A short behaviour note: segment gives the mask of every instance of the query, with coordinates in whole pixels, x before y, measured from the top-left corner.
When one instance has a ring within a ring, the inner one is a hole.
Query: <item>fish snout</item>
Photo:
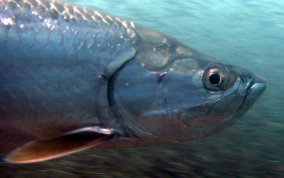
[[[246,102],[248,103],[252,102],[252,104],[256,101],[259,96],[264,92],[267,86],[266,83],[266,81],[257,75],[253,75],[251,80],[249,84],[249,86],[247,90],[247,95]]]
[[[266,86],[266,81],[259,76],[257,75],[253,75],[250,87],[250,90],[257,90],[259,93],[260,94],[266,89],[267,85]]]
[[[251,86],[248,87],[252,87],[255,84],[259,85],[260,87],[261,85],[261,90],[264,91],[266,87],[266,81],[264,79],[257,75],[252,73],[250,70],[244,68],[238,67],[232,67],[232,70],[236,72],[240,77],[243,82],[249,82],[247,83]]]
[[[254,103],[264,91],[266,88],[267,87],[266,82],[264,79],[248,70],[243,68],[235,67],[232,69],[239,75],[241,80],[246,87],[245,87],[246,89],[244,90],[245,100],[244,104],[248,106],[246,107],[249,107]]]

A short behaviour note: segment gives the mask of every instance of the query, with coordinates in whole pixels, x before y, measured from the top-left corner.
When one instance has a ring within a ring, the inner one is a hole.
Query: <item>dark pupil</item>
[[[218,85],[220,82],[220,75],[216,73],[215,73],[211,75],[210,74],[209,79],[210,83],[214,85]]]

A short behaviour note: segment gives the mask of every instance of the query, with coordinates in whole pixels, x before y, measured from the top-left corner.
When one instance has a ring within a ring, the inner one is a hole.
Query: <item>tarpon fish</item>
[[[11,163],[31,163],[53,159],[93,147],[127,147],[152,145],[186,141],[201,138],[222,130],[242,116],[251,106],[266,88],[264,80],[245,69],[222,63],[215,59],[186,46],[173,38],[134,23],[101,12],[94,9],[56,0],[0,0],[0,151],[7,154],[4,160]]]

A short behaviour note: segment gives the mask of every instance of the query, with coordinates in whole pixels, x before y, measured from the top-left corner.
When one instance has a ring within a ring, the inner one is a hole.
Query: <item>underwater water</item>
[[[247,68],[266,79],[268,88],[243,118],[225,130],[210,137],[186,143],[147,147],[120,149],[97,149],[89,150],[62,158],[42,163],[26,165],[14,165],[0,162],[0,177],[114,177],[235,177],[284,177],[284,78],[284,0],[175,0],[142,0],[72,0],[72,2],[84,5],[97,7],[103,11],[146,26],[174,37],[186,44],[204,53],[229,63]]]

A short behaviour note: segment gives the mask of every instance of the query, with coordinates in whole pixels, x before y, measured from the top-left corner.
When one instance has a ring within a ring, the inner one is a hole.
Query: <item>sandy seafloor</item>
[[[248,68],[266,79],[268,88],[259,100],[247,113],[243,118],[224,131],[204,139],[181,144],[123,149],[94,149],[71,155],[64,158],[36,164],[22,165],[14,165],[0,162],[0,177],[164,177],[284,177],[284,78],[284,0],[178,0],[174,1],[170,0],[72,0],[79,4],[95,6],[104,11],[147,26],[175,37],[184,43],[207,54],[218,58],[222,61]]]

